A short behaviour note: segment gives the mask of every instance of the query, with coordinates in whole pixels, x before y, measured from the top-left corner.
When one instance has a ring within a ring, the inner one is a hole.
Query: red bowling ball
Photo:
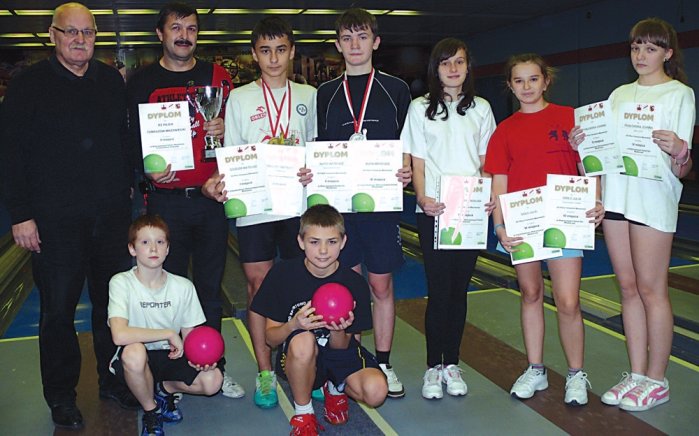
[[[216,329],[206,326],[200,326],[193,329],[186,337],[184,343],[184,352],[187,359],[194,364],[202,366],[211,365],[219,361],[224,353],[225,347],[223,337]]]
[[[326,283],[318,288],[313,295],[311,303],[312,307],[315,308],[315,313],[323,316],[323,321],[329,323],[336,322],[340,322],[340,318],[347,320],[350,311],[353,310],[354,302],[351,292],[343,285],[336,283]]]

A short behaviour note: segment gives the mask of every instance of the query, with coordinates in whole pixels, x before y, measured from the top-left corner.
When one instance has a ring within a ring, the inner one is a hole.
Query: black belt
[[[167,195],[175,195],[182,196],[186,198],[203,197],[200,186],[183,188],[169,188],[171,189],[163,188],[158,188],[152,185],[150,192]]]

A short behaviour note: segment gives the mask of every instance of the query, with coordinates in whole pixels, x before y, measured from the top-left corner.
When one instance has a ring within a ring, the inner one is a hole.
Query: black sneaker
[[[99,398],[114,400],[121,408],[128,410],[140,410],[141,406],[128,388],[120,384],[116,384],[108,388],[99,388]]]
[[[154,411],[144,412],[142,419],[142,429],[141,436],[164,436],[164,432],[162,424],[162,418],[160,414]]]
[[[56,427],[58,427],[73,430],[77,430],[83,428],[83,418],[74,401],[62,402],[51,406],[51,411],[52,419]]]

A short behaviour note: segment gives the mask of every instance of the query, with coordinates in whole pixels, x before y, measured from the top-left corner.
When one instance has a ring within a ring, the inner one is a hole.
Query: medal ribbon
[[[372,67],[372,69],[368,79],[364,93],[360,109],[359,120],[354,115],[353,106],[350,93],[349,84],[346,72],[343,82],[344,91],[348,107],[353,119],[354,129],[354,133],[359,133],[363,125],[368,99],[372,88],[375,71]]]
[[[283,139],[287,138],[290,125],[291,113],[291,88],[290,83],[287,79],[287,91],[279,105],[278,105],[271,89],[261,77],[261,80],[264,98],[269,120],[270,128],[272,137],[276,137],[278,130],[281,124],[281,134],[283,135]],[[286,130],[281,123],[281,118],[283,107],[286,100],[287,104],[287,123]],[[272,112],[269,105],[268,93],[273,103],[276,114],[276,122],[273,124],[272,117]]]

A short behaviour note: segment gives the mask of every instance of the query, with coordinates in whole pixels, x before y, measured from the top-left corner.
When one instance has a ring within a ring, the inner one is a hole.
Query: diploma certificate
[[[485,249],[487,244],[488,216],[485,210],[485,204],[490,200],[491,184],[491,178],[443,175],[439,179],[437,190],[437,201],[445,204],[445,211],[435,219],[434,249]]]
[[[263,213],[269,213],[271,209],[271,202],[267,182],[265,165],[258,148],[259,144],[250,144],[237,146],[221,147],[215,149],[218,168],[219,173],[225,175],[224,181],[228,199],[224,204],[224,209],[227,217],[235,218]]]
[[[652,131],[660,128],[662,124],[662,109],[660,105],[645,103],[625,103],[620,105],[620,109],[617,116],[618,138],[626,175],[658,180],[662,180],[662,168],[663,162],[660,148],[652,140]]]
[[[595,207],[597,178],[593,178],[578,176],[552,175],[547,175],[547,188],[545,206],[545,227],[543,239],[545,247],[593,250],[595,246],[595,226],[585,214],[589,210]]]
[[[296,146],[265,144],[258,144],[258,149],[262,149],[266,168],[267,183],[272,207],[271,214],[280,215],[300,216],[305,209],[304,204],[305,197],[303,185],[298,181],[297,173],[305,164],[305,148]]]
[[[189,113],[189,104],[185,101],[178,102],[139,104],[139,118],[144,167],[146,173],[162,172],[166,170],[167,165],[171,164],[171,171],[189,170],[194,169],[194,162],[192,146],[192,136]]]
[[[545,203],[545,196],[546,186],[499,195],[499,199],[508,237],[523,237],[522,243],[513,247],[514,251],[510,254],[513,265],[551,258],[560,257],[563,251],[559,248],[544,248],[543,241],[546,208]]]
[[[608,101],[602,101],[575,109],[574,113],[576,122],[584,131],[586,138],[579,146],[578,151],[587,176],[617,173],[624,171],[624,167],[615,132],[614,118],[611,113],[611,106]]]
[[[396,176],[398,169],[402,167],[403,142],[399,140],[368,140],[366,141],[357,141],[349,143],[353,174],[352,178],[354,182],[351,202],[353,212],[373,212],[402,211],[403,201],[403,186]]]
[[[306,142],[306,166],[313,172],[313,181],[306,186],[307,200],[307,206],[310,207],[316,204],[329,204],[335,207],[339,212],[344,213],[352,212],[352,199],[354,183],[350,162],[350,154],[348,142],[332,141],[330,142]]]

